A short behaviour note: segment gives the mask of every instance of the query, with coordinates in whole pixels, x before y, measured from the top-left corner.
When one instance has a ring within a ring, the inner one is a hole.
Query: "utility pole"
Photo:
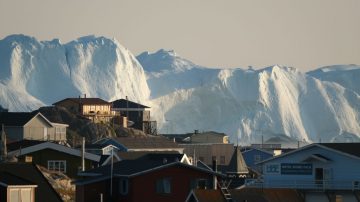
[[[112,199],[113,185],[113,148],[112,146],[111,153],[111,164],[110,179],[110,196]]]
[[[85,169],[85,137],[83,137],[82,140],[82,170],[84,173]]]

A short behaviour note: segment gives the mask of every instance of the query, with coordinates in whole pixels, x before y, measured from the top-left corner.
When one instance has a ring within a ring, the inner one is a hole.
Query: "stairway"
[[[231,202],[233,201],[231,195],[231,193],[229,192],[227,184],[230,184],[225,181],[222,181],[218,183],[218,186],[220,189],[227,202]]]

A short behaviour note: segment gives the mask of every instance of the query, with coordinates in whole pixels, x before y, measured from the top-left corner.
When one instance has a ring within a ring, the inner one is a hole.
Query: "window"
[[[280,173],[279,165],[277,164],[269,164],[271,165],[266,165],[266,172],[269,173]]]
[[[261,156],[259,155],[254,155],[254,162],[256,163],[261,161]]]
[[[32,192],[32,188],[11,188],[10,190],[10,194],[9,201],[12,202],[33,202]]]
[[[119,191],[121,195],[125,195],[128,194],[128,179],[123,179],[125,178],[121,179],[120,178],[119,185],[119,189],[120,189]]]
[[[170,194],[171,192],[171,179],[169,178],[162,178],[164,179],[157,180],[156,183],[156,191],[157,193]]]
[[[212,161],[216,161],[217,160],[216,156],[212,156]]]
[[[220,165],[225,165],[225,156],[220,156]]]
[[[207,179],[203,179],[199,178],[200,179],[195,179],[191,180],[190,184],[190,188],[193,189],[204,189],[209,188],[209,181]]]
[[[48,163],[48,170],[52,171],[56,171],[66,173],[66,161],[64,160],[49,160]]]
[[[201,157],[200,155],[199,160],[203,162],[204,162],[204,157]]]

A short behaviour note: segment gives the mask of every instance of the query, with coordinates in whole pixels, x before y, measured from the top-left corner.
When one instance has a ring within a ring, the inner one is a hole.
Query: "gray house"
[[[67,124],[55,123],[51,122],[39,112],[0,112],[0,125],[4,125],[5,131],[7,135],[7,139],[11,141],[17,141],[25,139],[36,140],[66,141],[66,129],[68,126]]]

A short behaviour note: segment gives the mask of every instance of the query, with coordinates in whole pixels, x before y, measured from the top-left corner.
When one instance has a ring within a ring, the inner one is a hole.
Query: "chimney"
[[[86,92],[84,95],[84,98],[86,98]]]
[[[81,155],[82,159],[82,171],[85,171],[85,137],[83,137],[82,140],[82,153],[81,151],[82,157]]]
[[[212,168],[215,173],[217,173],[217,161],[215,158],[212,162]],[[217,188],[217,177],[214,173],[213,178],[213,189],[216,190]]]

